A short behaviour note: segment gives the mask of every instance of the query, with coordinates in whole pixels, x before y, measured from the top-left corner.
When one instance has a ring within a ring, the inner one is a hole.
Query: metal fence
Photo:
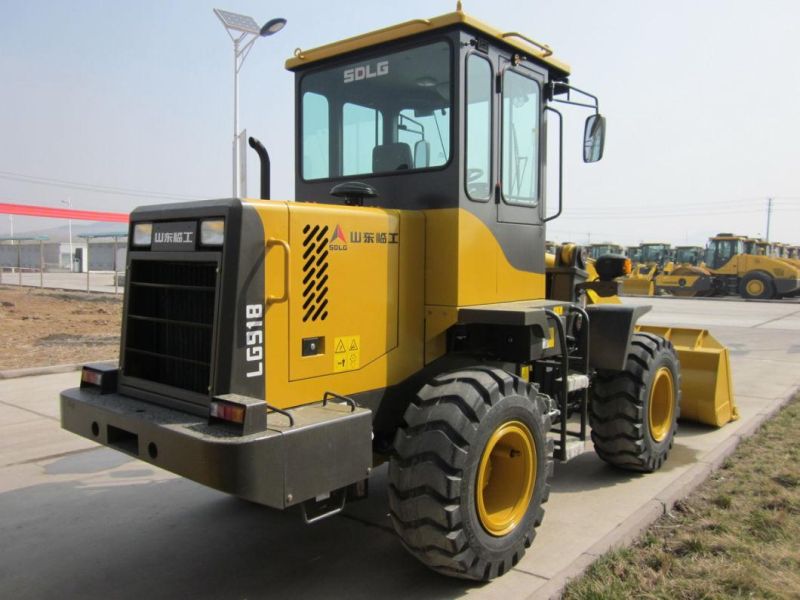
[[[69,289],[82,289],[88,292],[94,291],[120,293],[125,272],[127,236],[119,235],[81,235],[78,242],[53,242],[43,237],[7,237],[0,240],[0,283],[4,284]]]

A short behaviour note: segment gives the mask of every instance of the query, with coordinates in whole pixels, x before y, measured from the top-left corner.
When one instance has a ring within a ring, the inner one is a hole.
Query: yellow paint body
[[[320,400],[327,390],[346,395],[381,389],[400,383],[446,352],[446,331],[457,322],[458,308],[473,305],[545,298],[545,274],[521,271],[510,265],[491,230],[472,214],[462,209],[407,211],[291,202],[248,200],[259,216],[265,232],[265,296],[268,300],[265,318],[265,397],[272,406],[284,409]],[[682,364],[683,418],[719,426],[735,418],[727,350],[704,330],[642,327],[674,341]],[[307,266],[326,263],[324,285],[329,303],[317,311],[318,318],[309,318],[305,289],[315,281]],[[302,356],[303,340],[322,339],[320,351],[310,356]],[[618,297],[600,298],[590,292],[588,303],[619,303]],[[597,277],[590,261],[590,278]]]
[[[622,284],[621,291],[623,295],[641,295],[650,296],[654,295],[654,279],[656,274],[657,268],[655,264],[640,264],[634,266],[631,274],[621,280]]]
[[[400,382],[446,352],[446,330],[456,323],[458,307],[479,304],[545,298],[545,274],[521,271],[510,265],[492,232],[475,215],[460,209],[405,211],[306,203],[252,200],[247,203],[258,212],[267,242],[265,295],[268,299],[266,315],[266,395],[271,406],[286,408],[319,400],[327,390],[346,395],[383,388]],[[305,263],[326,253],[327,317],[307,318],[304,290],[310,283]],[[321,353],[302,357],[303,339],[323,338]],[[311,226],[325,232],[308,255],[303,245]],[[358,350],[350,348],[354,340]]]
[[[551,49],[545,45],[514,32],[503,32],[459,10],[428,19],[416,19],[349,38],[309,50],[297,49],[293,57],[287,60],[285,65],[287,69],[291,70],[347,53],[372,48],[377,45],[428,32],[455,26],[466,26],[476,30],[489,37],[507,44],[522,54],[532,56],[545,64],[551,71],[569,75],[570,66],[554,57]]]
[[[763,271],[777,278],[785,278],[800,277],[800,270],[789,261],[769,256],[744,254],[739,254],[734,256],[726,263],[719,268],[712,270],[713,273],[719,275],[735,275],[742,277],[752,271]]]

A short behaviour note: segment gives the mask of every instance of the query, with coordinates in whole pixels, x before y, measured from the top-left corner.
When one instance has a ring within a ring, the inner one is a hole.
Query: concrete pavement
[[[516,568],[488,585],[477,585],[437,576],[408,556],[394,536],[387,515],[385,466],[374,473],[370,499],[349,506],[344,514],[307,527],[296,513],[280,513],[231,498],[59,430],[57,418],[57,391],[77,384],[77,373],[55,374],[0,382],[0,597],[27,598],[98,597],[123,598],[206,597],[210,598],[317,597],[381,598],[542,598],[557,594],[568,577],[576,575],[611,546],[626,542],[700,482],[732,450],[741,435],[747,434],[800,385],[800,305],[789,303],[755,303],[628,298],[625,302],[655,306],[644,322],[709,328],[730,349],[740,420],[719,430],[682,423],[671,458],[660,472],[648,476],[623,473],[606,466],[590,451],[556,469],[552,493],[536,541]]]

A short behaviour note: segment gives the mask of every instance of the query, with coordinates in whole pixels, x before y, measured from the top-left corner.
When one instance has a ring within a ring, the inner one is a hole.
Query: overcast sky
[[[216,6],[252,16],[260,22],[282,15],[289,23],[280,34],[257,42],[241,73],[241,125],[265,143],[272,157],[273,198],[293,199],[293,75],[282,66],[295,47],[308,48],[399,22],[453,11],[456,1],[418,0],[343,3],[317,0],[287,3],[240,0],[219,0],[221,5],[200,0],[72,1],[3,0],[0,33],[0,201],[53,206],[69,200],[75,208],[126,212],[139,204],[231,196],[232,44],[211,9]],[[464,0],[465,11],[501,29],[519,31],[553,46],[557,56],[572,66],[571,83],[597,94],[609,126],[604,160],[588,166],[579,161],[582,122],[586,114],[569,112],[566,133],[565,214],[550,224],[548,239],[579,241],[702,243],[720,230],[760,236],[766,233],[766,198],[775,197],[771,239],[800,244],[800,124],[796,100],[800,95],[800,4],[795,0],[670,0]],[[54,226],[55,222],[16,218],[17,231]],[[253,196],[258,190],[256,157],[250,152],[248,189]],[[0,217],[0,235],[9,234],[8,216]]]

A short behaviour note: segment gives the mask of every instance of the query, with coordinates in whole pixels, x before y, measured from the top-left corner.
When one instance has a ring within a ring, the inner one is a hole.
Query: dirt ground
[[[0,289],[0,370],[52,365],[71,364],[118,358],[121,311],[121,297],[100,293],[89,294],[70,291],[41,289],[3,285]]]

